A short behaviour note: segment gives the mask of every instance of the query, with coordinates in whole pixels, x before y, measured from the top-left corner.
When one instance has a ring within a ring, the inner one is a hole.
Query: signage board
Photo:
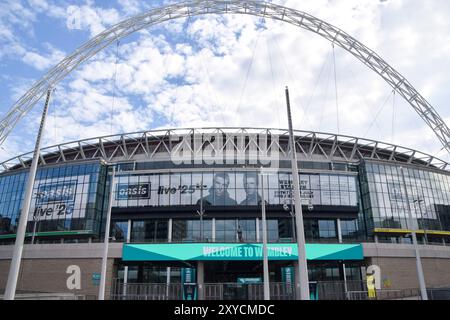
[[[119,176],[115,188],[116,195],[113,203],[113,207],[147,206],[154,207],[184,205],[198,205],[202,199],[204,204],[214,206],[255,206],[260,205],[262,192],[259,178],[257,172],[209,172],[207,173],[183,173]],[[300,191],[303,205],[332,205],[357,206],[356,176],[317,174],[301,174],[300,179]],[[292,201],[292,176],[287,173],[274,173],[268,175],[265,187],[265,200],[271,205],[289,205]]]
[[[263,257],[263,248],[262,244],[214,244],[191,243],[193,244],[125,244],[123,248],[123,261],[260,261]],[[306,244],[306,252],[308,260],[364,260],[362,245],[358,244]],[[298,260],[298,255],[297,244],[268,244],[268,254],[269,260],[276,261],[294,261]]]
[[[143,184],[118,184],[116,195],[116,200],[124,200],[131,199],[129,200],[140,199],[150,199],[151,195],[151,185],[150,183],[147,183]]]
[[[86,211],[89,181],[90,177],[87,175],[85,176],[78,176],[67,178],[68,177],[38,180],[35,183],[35,191],[30,210],[28,221],[59,220],[64,220],[73,217],[74,212],[77,211],[77,218],[85,218]]]
[[[237,282],[239,283],[237,284],[262,284],[263,282],[262,278],[238,278]]]

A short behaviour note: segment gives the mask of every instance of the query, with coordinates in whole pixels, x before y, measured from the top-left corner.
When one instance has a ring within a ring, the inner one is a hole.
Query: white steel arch
[[[114,42],[142,29],[171,20],[185,17],[209,14],[245,14],[277,20],[286,22],[317,34],[339,46],[351,54],[376,73],[410,104],[423,120],[435,133],[446,150],[450,153],[450,130],[442,118],[431,105],[407,80],[376,53],[340,29],[307,13],[278,5],[255,0],[193,0],[154,9],[146,13],[127,19],[104,31],[83,45],[53,68],[18,100],[0,122],[0,145],[4,143],[7,137],[17,124],[34,106],[46,93],[48,89],[53,87],[80,65]]]

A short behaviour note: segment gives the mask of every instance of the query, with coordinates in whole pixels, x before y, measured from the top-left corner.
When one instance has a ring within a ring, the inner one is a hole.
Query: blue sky
[[[283,23],[244,16],[210,16],[176,20],[136,33],[120,42],[118,49],[116,44],[106,49],[81,66],[58,85],[49,114],[44,144],[49,145],[103,135],[161,128],[221,126],[286,127],[284,87],[290,85],[294,111],[294,126],[299,129],[329,132],[338,132],[331,44],[314,34]],[[292,1],[281,0],[272,2],[310,13],[343,29],[377,52],[408,79],[436,109],[446,121],[450,124],[450,75],[450,2],[446,0],[389,0],[381,2],[370,0],[314,0]],[[0,116],[4,116],[19,97],[62,59],[100,32],[129,17],[175,1],[154,1],[118,0],[112,1],[2,0],[0,7]],[[340,133],[390,142],[417,149],[450,160],[431,131],[401,98],[394,99],[390,88],[374,74],[341,49],[336,48]],[[17,127],[2,147],[1,161],[32,150],[43,100]]]

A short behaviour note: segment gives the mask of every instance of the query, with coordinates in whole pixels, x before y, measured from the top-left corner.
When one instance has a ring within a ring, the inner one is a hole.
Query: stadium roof
[[[258,146],[257,136],[262,135],[271,141],[270,137],[278,137],[279,143],[274,142],[282,157],[289,157],[288,141],[289,137],[288,130],[267,128],[189,128],[187,129],[170,129],[139,132],[99,137],[69,142],[41,149],[40,165],[48,165],[93,160],[102,160],[112,163],[139,161],[155,161],[163,159],[170,159],[171,152],[176,145],[174,142],[193,135],[223,135],[223,151],[231,142],[233,149],[244,148],[246,151],[253,142]],[[299,161],[321,161],[357,163],[365,159],[387,161],[400,164],[411,164],[448,171],[450,167],[448,163],[433,156],[409,148],[378,141],[350,136],[308,131],[295,131],[296,143]],[[33,151],[8,160],[0,164],[0,173],[29,168],[33,155]],[[246,140],[244,146],[238,146],[231,137],[246,135]]]

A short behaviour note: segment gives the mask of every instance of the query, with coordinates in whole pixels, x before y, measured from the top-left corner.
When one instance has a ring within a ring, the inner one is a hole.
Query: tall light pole
[[[420,253],[418,248],[417,239],[416,233],[417,229],[413,220],[410,204],[409,200],[407,187],[405,178],[404,174],[404,170],[403,166],[400,167],[402,178],[403,184],[405,189],[405,193],[407,206],[409,217],[410,222],[410,226],[415,253],[416,261],[416,266],[418,275],[419,285],[420,287],[422,300],[428,300],[428,298],[425,281],[423,271]]]
[[[47,96],[41,119],[40,127],[38,133],[35,146],[34,154],[27,182],[25,196],[21,212],[16,235],[16,240],[15,244],[7,282],[7,286],[5,291],[4,300],[14,300],[15,296],[18,278],[20,269],[27,224],[30,208],[35,180],[40,154],[40,150],[42,137],[45,126],[46,118],[53,89],[49,89],[47,92]]]
[[[261,191],[262,220],[263,246],[263,261],[264,295],[264,300],[269,301],[270,299],[269,271],[268,250],[267,224],[266,213],[266,207],[264,189],[264,179],[263,168],[261,168],[260,177],[261,175],[261,185],[262,193]]]
[[[204,185],[203,178],[203,173],[202,176],[200,188],[200,194],[201,192],[200,199],[200,210],[198,211],[197,212],[200,218],[200,241],[203,242],[203,232],[204,234],[203,225],[203,217],[205,212],[203,206],[203,189]],[[199,187],[198,185],[197,183],[197,187]]]
[[[111,220],[112,206],[114,198],[115,171],[115,167],[113,164],[113,170],[111,178],[110,195],[108,207],[106,224],[105,228],[104,243],[102,262],[101,277],[100,281],[99,294],[99,300],[105,300],[106,279],[107,267],[107,263],[109,243],[110,231]]]
[[[296,218],[296,224],[298,252],[299,283],[297,281],[297,296],[302,300],[310,300],[309,284],[308,275],[306,254],[306,250],[304,228],[302,206],[300,192],[299,174],[298,170],[296,149],[293,128],[289,94],[289,90],[286,86],[286,92],[287,110],[289,127],[290,145],[292,159],[292,175],[294,187],[295,210]]]

